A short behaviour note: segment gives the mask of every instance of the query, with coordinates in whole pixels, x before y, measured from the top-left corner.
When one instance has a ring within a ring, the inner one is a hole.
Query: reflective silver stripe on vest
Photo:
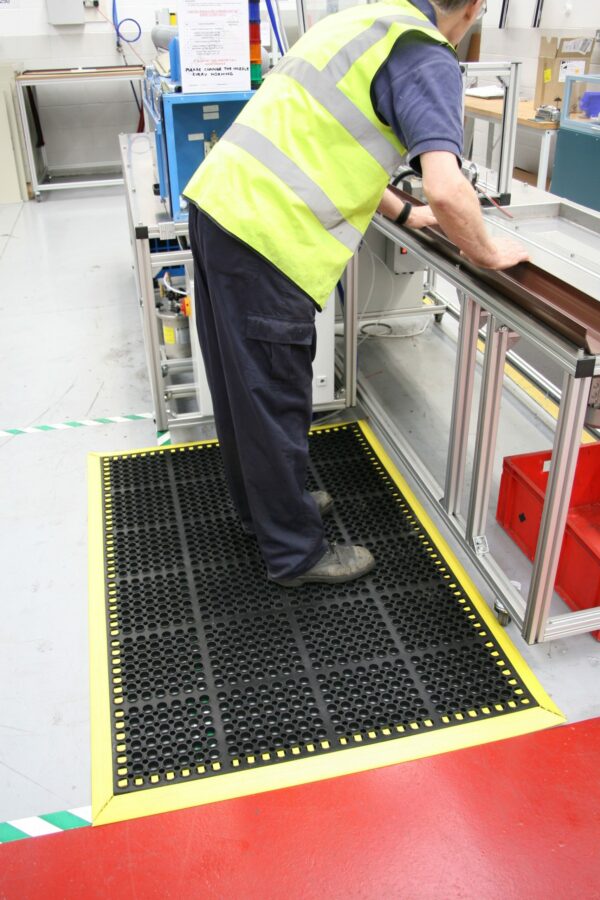
[[[291,189],[313,213],[331,235],[353,253],[362,238],[362,233],[348,222],[322,189],[287,156],[266,137],[254,129],[241,123],[234,123],[222,137],[220,141],[227,141],[241,148],[254,157],[265,166]]]
[[[401,159],[397,149],[383,136],[363,112],[341,91],[311,63],[303,59],[291,56],[283,58],[277,68],[277,74],[284,75],[295,80],[319,103],[363,146],[389,174],[396,169]]]
[[[389,15],[375,20],[372,25],[352,39],[333,56],[322,71],[328,74],[337,82],[343,78],[360,56],[381,40],[389,30],[389,26],[396,23],[411,26],[421,29],[437,31],[437,27],[428,20],[406,15]]]

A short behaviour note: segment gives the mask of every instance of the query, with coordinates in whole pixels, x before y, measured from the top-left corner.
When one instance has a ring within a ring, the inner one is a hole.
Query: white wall
[[[502,29],[497,28],[502,4],[501,0],[488,0],[488,10],[483,23],[481,58],[487,60],[509,60],[522,62],[521,93],[524,98],[533,100],[541,36],[594,36],[600,28],[600,4],[584,0],[545,0],[540,28],[533,30],[532,25],[535,8],[535,0],[511,0],[506,27]],[[596,45],[592,71],[600,72],[600,42]]]
[[[50,86],[39,91],[42,121],[50,164],[57,169],[86,161],[91,164],[115,163],[118,158],[115,137],[116,133],[134,131],[137,124],[137,112],[129,85],[114,86],[110,89],[97,85],[86,89],[82,102],[81,90]],[[78,26],[51,26],[47,21],[45,0],[12,0],[10,8],[0,8],[0,63],[12,64],[15,69],[111,65],[124,63],[124,58],[116,51],[113,27],[96,9],[86,10],[86,24]],[[545,0],[541,29],[531,29],[536,0],[511,0],[506,29],[497,29],[502,0],[488,0],[488,12],[484,20],[481,57],[490,60],[518,60],[522,62],[521,95],[531,100],[535,87],[540,35],[593,35],[600,27],[600,4],[595,0]],[[131,64],[139,62],[138,55],[147,63],[154,57],[154,49],[149,36],[154,20],[154,10],[164,5],[158,0],[118,0],[119,18],[131,17],[139,21],[143,30],[142,39],[130,47],[125,44],[125,59]],[[535,170],[537,157],[537,140],[528,131],[519,134],[519,165]],[[293,30],[296,18],[294,0],[281,0],[285,21]],[[111,18],[111,0],[100,0],[100,11]],[[600,41],[596,48],[593,71],[600,71]]]
[[[140,63],[137,52],[146,63],[154,57],[154,49],[149,35],[154,22],[154,12],[161,4],[138,0],[118,0],[119,19],[131,16],[139,21],[143,31],[141,40],[130,46],[124,44],[124,54],[117,53],[113,26],[95,9],[86,10],[86,24],[74,26],[53,26],[48,24],[45,0],[12,0],[11,8],[0,10],[0,62],[12,65],[15,70],[104,66]],[[49,166],[57,171],[88,167],[95,168],[118,163],[118,147],[116,137],[119,133],[136,131],[138,114],[130,86],[126,84],[109,86],[101,83],[84,87],[48,85],[38,89],[41,121],[45,139]],[[110,20],[112,5],[111,0],[100,0],[100,9]],[[123,25],[123,33],[129,37],[136,30],[130,25]]]
[[[497,61],[506,60],[522,62],[520,92],[522,98],[530,100],[534,97],[541,37],[584,36],[594,36],[600,28],[600,3],[589,0],[545,0],[539,29],[532,29],[532,23],[536,4],[535,0],[511,0],[505,29],[498,29],[502,0],[488,0],[488,11],[483,22],[481,59]],[[529,129],[518,129],[516,165],[530,171],[536,171],[539,154],[539,138]],[[600,40],[596,45],[590,71],[600,73]]]

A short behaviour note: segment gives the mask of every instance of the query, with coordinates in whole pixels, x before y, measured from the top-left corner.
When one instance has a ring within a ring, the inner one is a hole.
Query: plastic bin
[[[581,446],[556,579],[555,590],[574,611],[600,606],[600,444]],[[505,457],[496,516],[500,524],[531,561],[534,557],[536,549],[548,476],[551,451]],[[593,634],[600,641],[600,631]]]
[[[600,114],[600,92],[596,91],[588,91],[583,94],[579,104],[581,109],[588,118],[597,118]]]

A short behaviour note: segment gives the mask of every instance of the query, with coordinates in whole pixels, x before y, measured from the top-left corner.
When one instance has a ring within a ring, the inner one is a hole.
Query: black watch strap
[[[413,208],[413,206],[410,202],[406,202],[403,207],[401,211],[394,221],[394,224],[399,225],[404,225],[407,221]]]

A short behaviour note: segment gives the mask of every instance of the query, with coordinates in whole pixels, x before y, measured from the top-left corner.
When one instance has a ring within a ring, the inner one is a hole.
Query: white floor
[[[2,468],[2,549],[4,588],[0,595],[0,821],[88,805],[90,800],[87,604],[87,510],[86,457],[89,452],[135,448],[157,443],[152,418],[0,437]],[[0,206],[0,309],[2,317],[3,384],[0,399],[0,430],[152,412],[132,269],[124,196],[119,188],[49,194],[43,202]],[[408,341],[365,341],[360,348],[360,366],[371,377],[390,412],[429,458],[434,472],[442,471],[444,443],[436,435],[448,411],[453,348],[451,323]],[[510,633],[546,688],[572,721],[600,715],[600,645],[587,635],[528,649],[511,625]],[[499,456],[522,449],[539,449],[550,444],[550,430],[511,398],[504,405]],[[509,543],[503,550],[514,555],[516,575],[527,570],[520,555]],[[195,437],[187,430],[182,439]]]

